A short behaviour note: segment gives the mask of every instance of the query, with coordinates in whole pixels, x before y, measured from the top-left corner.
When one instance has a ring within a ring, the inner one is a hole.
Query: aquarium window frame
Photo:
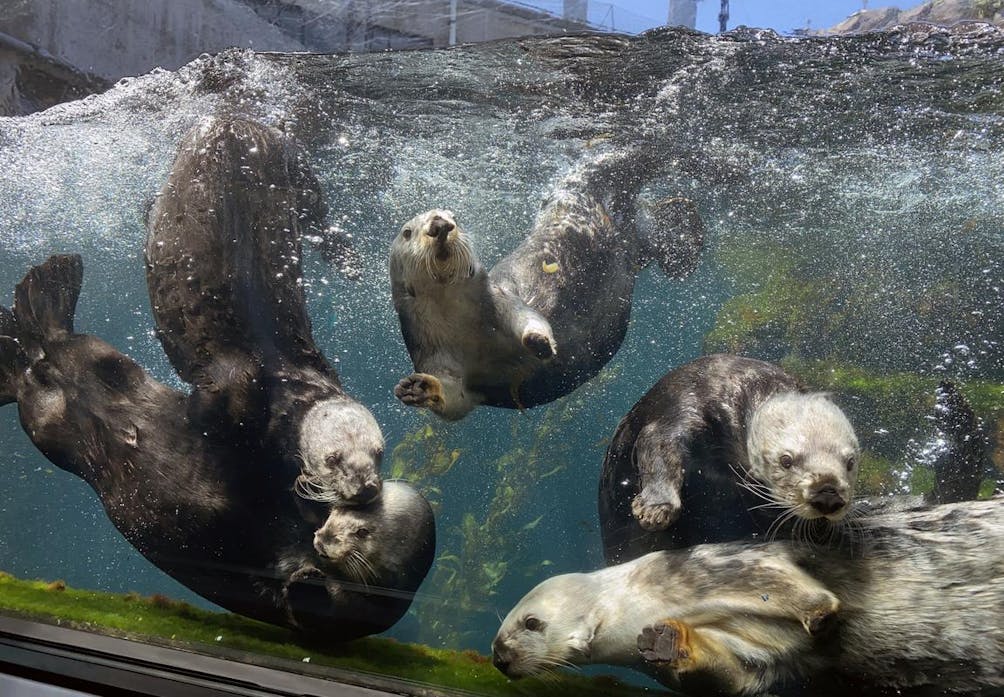
[[[372,681],[386,681],[391,692],[346,681],[336,670],[323,668],[331,674],[323,677],[153,644],[0,615],[0,673],[81,692],[85,695],[106,695],[112,697],[302,697],[389,697],[408,693],[404,686],[396,688],[389,679],[373,676]],[[369,682],[369,676],[357,680]]]

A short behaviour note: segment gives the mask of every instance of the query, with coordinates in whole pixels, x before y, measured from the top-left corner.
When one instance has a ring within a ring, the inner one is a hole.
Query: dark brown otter
[[[205,437],[202,426],[191,422],[189,397],[154,380],[137,363],[97,337],[74,332],[73,319],[82,279],[82,265],[79,256],[56,256],[29,271],[17,288],[12,311],[0,307],[0,404],[17,402],[22,427],[39,450],[54,464],[86,481],[96,492],[113,524],[125,538],[155,565],[206,599],[237,613],[310,632],[327,641],[341,641],[385,630],[403,615],[430,566],[436,538],[430,516],[417,531],[409,520],[406,536],[416,544],[392,551],[400,566],[388,569],[381,578],[387,587],[362,587],[351,577],[321,571],[313,577],[295,577],[285,563],[290,549],[312,549],[317,522],[304,518],[289,491],[300,470],[278,460],[255,458],[236,441],[228,446]],[[376,510],[370,517],[390,539],[399,521]]]
[[[380,428],[368,410],[345,393],[336,373],[314,343],[302,282],[301,241],[305,231],[328,243],[329,253],[341,243],[322,226],[326,212],[317,180],[294,141],[278,130],[243,118],[216,117],[191,130],[180,145],[171,173],[149,212],[146,248],[147,280],[158,336],[177,374],[194,386],[191,415],[218,443],[242,439],[247,447],[260,449],[262,458],[277,457],[302,468],[296,489],[303,496],[326,502],[357,504],[372,500],[380,491],[379,467],[384,444]]]

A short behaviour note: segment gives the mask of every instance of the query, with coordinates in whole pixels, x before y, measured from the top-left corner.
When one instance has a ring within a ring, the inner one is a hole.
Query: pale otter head
[[[772,396],[754,411],[748,425],[747,444],[751,476],[769,488],[772,498],[802,518],[813,519],[824,517],[833,522],[840,520],[848,511],[854,492],[859,456],[859,445],[852,426],[842,411],[822,393],[805,394],[789,392]]]
[[[313,546],[319,557],[321,569],[327,573],[335,573],[345,578],[365,584],[374,581],[376,573],[371,560],[380,551],[375,526],[382,523],[380,517],[356,508],[333,507],[323,525],[314,534]]]
[[[597,626],[597,622],[590,598],[597,593],[588,574],[565,574],[545,580],[529,592],[506,616],[492,644],[493,664],[509,678],[517,678],[552,672],[557,668],[587,663],[591,661],[591,645]]]
[[[478,263],[468,237],[457,225],[452,212],[446,210],[434,209],[414,217],[404,225],[392,245],[391,253],[392,275],[397,276],[407,284],[412,284],[430,281],[442,284],[450,284],[474,275]]]
[[[382,489],[379,470],[384,444],[382,433],[372,414],[363,406],[344,397],[318,401],[309,408],[300,425],[299,434],[299,449],[302,471],[295,484],[295,490],[302,497],[317,501],[346,504],[363,504],[376,498]]]

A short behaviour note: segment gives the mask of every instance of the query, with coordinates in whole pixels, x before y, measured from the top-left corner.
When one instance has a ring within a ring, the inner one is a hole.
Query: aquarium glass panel
[[[811,694],[821,686],[972,693],[1001,688],[1004,542],[1004,5],[979,1],[955,17],[945,7],[878,11],[864,3],[670,2],[323,1],[116,4],[111,17],[24,0],[0,8],[0,194],[0,614],[408,694],[627,695],[682,689]],[[117,65],[105,55],[118,49],[135,61]]]

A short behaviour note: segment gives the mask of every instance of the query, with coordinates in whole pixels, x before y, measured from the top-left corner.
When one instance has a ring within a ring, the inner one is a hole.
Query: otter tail
[[[993,469],[989,456],[989,441],[983,425],[972,409],[962,392],[950,381],[942,381],[937,388],[933,418],[938,432],[938,445],[933,464],[935,472],[934,487],[928,499],[936,503],[950,503],[976,499],[983,480]]]
[[[566,178],[566,186],[582,185],[595,199],[603,202],[616,220],[634,227],[639,238],[638,263],[642,268],[655,261],[669,278],[683,279],[696,269],[704,242],[704,225],[696,206],[691,200],[683,197],[668,197],[651,204],[640,196],[641,189],[659,176],[665,164],[652,148],[627,147],[597,155]]]
[[[24,278],[16,287],[13,309],[0,307],[0,405],[15,401],[20,377],[33,357],[41,355],[45,342],[73,332],[73,319],[82,281],[82,262],[79,255],[57,255],[49,258],[45,263],[31,268]]]

